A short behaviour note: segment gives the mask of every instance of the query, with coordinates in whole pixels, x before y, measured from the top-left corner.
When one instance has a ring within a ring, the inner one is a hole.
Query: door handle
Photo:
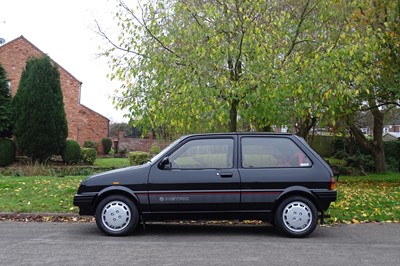
[[[221,173],[218,173],[216,174],[222,178],[232,178],[233,177],[233,173],[225,172]]]

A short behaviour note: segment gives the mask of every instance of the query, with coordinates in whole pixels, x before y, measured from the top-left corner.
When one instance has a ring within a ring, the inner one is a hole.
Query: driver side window
[[[169,157],[172,169],[197,169],[201,168],[205,169],[224,168],[233,168],[233,139],[201,139],[199,140],[193,140],[186,143],[173,153]]]

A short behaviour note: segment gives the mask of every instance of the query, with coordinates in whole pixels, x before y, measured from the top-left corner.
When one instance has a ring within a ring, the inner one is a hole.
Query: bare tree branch
[[[154,34],[149,28],[144,19],[140,20],[124,2],[125,1],[121,0],[119,2],[121,7],[123,8],[135,19],[156,42],[160,44],[162,48],[179,58],[182,58],[177,54],[172,50],[172,49],[168,47],[156,36]]]
[[[126,49],[122,47],[121,47],[114,43],[102,29],[97,20],[95,20],[96,26],[97,26],[98,34],[105,39],[115,48],[121,51],[127,52],[128,53],[132,53],[139,56],[145,57],[145,55],[132,50]]]
[[[300,31],[301,27],[305,20],[307,15],[315,8],[315,4],[309,11],[307,11],[310,3],[310,0],[308,0],[300,16],[295,33],[290,46],[282,62],[283,65],[286,61],[286,60],[290,55],[293,51],[297,43],[297,39],[300,33]]]

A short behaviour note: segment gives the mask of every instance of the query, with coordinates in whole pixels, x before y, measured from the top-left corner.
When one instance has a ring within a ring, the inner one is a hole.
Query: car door
[[[315,181],[312,176],[315,176],[312,162],[307,155],[289,136],[283,135],[270,135],[266,136],[242,136],[240,139],[240,148],[239,171],[241,176],[242,186],[242,206],[244,210],[257,210],[270,211],[277,197],[288,187],[299,186],[310,187]]]
[[[157,163],[153,165],[150,171],[148,187],[149,191],[149,200],[152,212],[181,212],[202,211],[206,212],[225,211],[237,209],[240,203],[240,179],[236,164],[235,154],[236,150],[235,140],[237,136],[233,136],[217,137],[209,137],[205,138],[197,137],[186,139],[183,143],[168,154]]]

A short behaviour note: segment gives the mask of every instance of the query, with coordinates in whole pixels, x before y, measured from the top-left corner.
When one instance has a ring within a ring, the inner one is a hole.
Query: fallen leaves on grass
[[[348,177],[346,181],[337,184],[338,196],[337,201],[332,204],[328,212],[331,214],[332,218],[326,220],[330,223],[338,223],[353,224],[377,222],[399,222],[400,218],[400,206],[399,202],[400,194],[400,182],[390,182],[363,180],[360,178],[355,182],[349,181],[352,177]]]

